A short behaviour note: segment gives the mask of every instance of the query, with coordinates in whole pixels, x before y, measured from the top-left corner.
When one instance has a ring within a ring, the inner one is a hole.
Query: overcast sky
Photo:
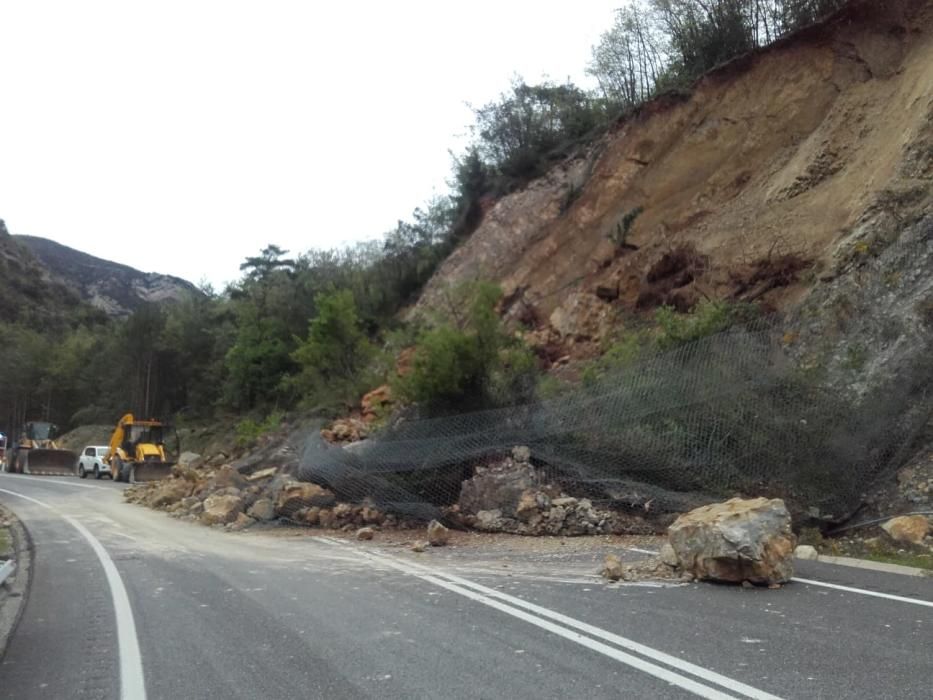
[[[237,277],[240,262],[272,241],[295,252],[377,237],[435,193],[445,192],[450,170],[449,149],[461,150],[471,114],[465,103],[483,104],[507,88],[512,75],[587,83],[583,72],[592,45],[609,26],[620,0],[595,0],[566,3],[471,0],[467,2],[330,2],[271,0],[227,0],[73,1],[13,0],[0,4],[0,213],[11,232],[43,236],[101,257],[218,286]]]

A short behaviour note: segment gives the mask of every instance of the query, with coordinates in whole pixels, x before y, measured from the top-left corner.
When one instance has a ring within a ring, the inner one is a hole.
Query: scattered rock
[[[158,508],[175,504],[191,494],[192,488],[191,482],[181,479],[170,478],[155,482],[152,492],[146,499],[147,505],[152,508]]]
[[[275,517],[275,506],[269,498],[258,498],[248,510],[249,515],[259,521],[272,521]]]
[[[608,554],[604,561],[603,567],[600,573],[603,577],[613,581],[618,581],[624,577],[624,568],[622,562],[617,555],[612,554]]]
[[[303,482],[291,482],[284,485],[279,494],[275,506],[276,514],[286,517],[290,517],[296,511],[300,509],[314,506],[319,507],[330,507],[336,503],[336,499],[333,493],[315,484]]]
[[[516,446],[511,450],[512,458],[515,462],[524,463],[528,463],[530,460],[530,448],[526,446]]]
[[[497,509],[491,510],[482,510],[477,513],[474,520],[474,525],[477,529],[491,532],[502,531],[504,527],[501,510]]]
[[[388,385],[383,385],[364,395],[361,400],[361,405],[363,420],[368,423],[372,423],[378,419],[379,415],[385,411],[387,407],[393,403],[393,399],[391,389]]]
[[[243,489],[248,485],[246,480],[234,468],[227,464],[219,467],[208,480],[204,487],[205,492],[213,493],[219,490],[229,488]]]
[[[249,527],[257,521],[241,512],[237,514],[235,521],[225,526],[232,531],[240,531]]]
[[[660,548],[659,557],[661,562],[670,567],[674,568],[680,566],[680,562],[674,549],[670,543],[666,543]]]
[[[791,517],[782,499],[747,499],[734,498],[724,502],[701,507],[680,516],[669,528],[669,540],[682,567],[697,578],[739,583],[747,580],[753,583],[764,584],[787,582],[793,575],[793,554],[797,540],[791,529]]]
[[[357,530],[356,535],[357,540],[372,540],[375,534],[375,530],[371,527],[364,527]]]
[[[430,543],[425,541],[417,541],[411,545],[411,550],[415,552],[424,552],[430,545]]]
[[[259,470],[246,477],[247,481],[254,482],[273,477],[278,473],[278,469],[275,467],[271,467],[265,469]]]
[[[817,549],[810,545],[798,545],[794,551],[794,558],[801,560],[818,560],[819,556]]]
[[[321,435],[324,440],[333,443],[341,443],[356,442],[366,437],[369,432],[369,427],[367,423],[357,418],[345,418],[336,420],[329,428],[321,430]]]
[[[436,520],[432,520],[428,525],[427,530],[427,535],[429,543],[432,546],[438,547],[447,545],[449,540],[450,532],[443,524]]]
[[[460,495],[459,502],[461,512],[478,515],[480,511],[500,510],[504,515],[511,517],[515,516],[517,506],[524,492],[538,490],[541,485],[539,477],[534,468],[526,461],[508,458],[490,465],[480,465],[475,468],[473,477],[463,482]],[[515,452],[522,453],[523,448],[515,448]]]
[[[385,520],[385,516],[381,511],[370,505],[364,505],[359,513],[364,523],[375,525],[382,525]]]
[[[233,495],[214,495],[208,497],[203,503],[204,510],[199,517],[203,523],[208,525],[221,524],[225,524],[233,522],[242,511],[243,507],[243,502],[241,498]]]
[[[202,458],[200,454],[191,452],[182,452],[177,461],[177,464],[184,469],[196,469],[202,463]]]
[[[895,517],[882,524],[881,528],[887,533],[890,538],[897,542],[919,545],[923,543],[924,539],[930,532],[930,522],[925,516],[921,515]]]

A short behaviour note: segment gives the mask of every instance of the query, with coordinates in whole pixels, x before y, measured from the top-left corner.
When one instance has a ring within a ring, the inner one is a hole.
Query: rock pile
[[[528,447],[515,447],[509,457],[492,464],[476,467],[473,477],[463,482],[457,512],[462,523],[468,527],[487,532],[502,532],[526,535],[552,535],[573,536],[615,533],[648,533],[655,530],[648,522],[636,516],[626,516],[616,512],[596,508],[589,499],[569,496],[557,486],[548,482],[546,475],[531,463]]]
[[[386,515],[371,504],[356,504],[340,503],[332,492],[316,484],[294,481],[274,468],[258,470],[246,478],[227,464],[216,469],[201,470],[176,466],[172,478],[132,486],[123,493],[127,501],[166,511],[173,517],[239,531],[258,523],[280,519],[299,524],[352,531],[367,527],[378,528],[412,526],[412,522],[401,520],[393,515]]]

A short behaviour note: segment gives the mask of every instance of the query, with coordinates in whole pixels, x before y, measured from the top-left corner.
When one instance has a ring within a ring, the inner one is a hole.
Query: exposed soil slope
[[[524,190],[497,201],[473,236],[447,260],[425,290],[419,306],[438,304],[447,285],[479,277],[497,280],[513,304],[518,301],[563,341],[582,346],[605,337],[627,314],[666,303],[686,310],[703,297],[757,299],[780,309],[800,300],[859,246],[865,221],[886,212],[912,222],[930,210],[933,175],[933,1],[895,0],[857,3],[825,23],[716,70],[699,81],[689,97],[659,97],[620,125],[585,157],[567,163]],[[610,241],[609,235],[623,229],[627,213],[632,221],[623,247]]]

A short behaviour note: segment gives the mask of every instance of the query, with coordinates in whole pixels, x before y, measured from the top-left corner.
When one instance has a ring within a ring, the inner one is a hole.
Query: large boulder
[[[701,507],[680,516],[668,529],[669,539],[681,567],[696,578],[738,583],[748,581],[758,584],[773,584],[787,582],[794,574],[793,566],[796,538],[791,529],[791,518],[783,500],[762,498],[750,499],[733,498],[725,502]]]
[[[276,500],[275,508],[276,514],[286,517],[290,517],[300,509],[314,507],[325,508],[333,506],[336,502],[334,494],[328,490],[315,484],[303,482],[290,482],[283,485]]]
[[[919,545],[923,543],[924,539],[930,532],[930,523],[924,515],[913,515],[911,516],[898,516],[887,521],[881,525],[882,529],[896,542]]]
[[[482,511],[499,510],[504,517],[515,517],[523,496],[527,492],[534,492],[543,487],[542,481],[534,467],[529,462],[529,454],[527,448],[518,447],[513,450],[513,455],[493,464],[476,466],[473,477],[463,482],[459,500],[460,513],[477,515]]]
[[[203,503],[204,509],[200,516],[202,522],[207,525],[222,524],[230,523],[236,521],[239,515],[243,510],[243,500],[238,496],[226,494],[209,496]]]

